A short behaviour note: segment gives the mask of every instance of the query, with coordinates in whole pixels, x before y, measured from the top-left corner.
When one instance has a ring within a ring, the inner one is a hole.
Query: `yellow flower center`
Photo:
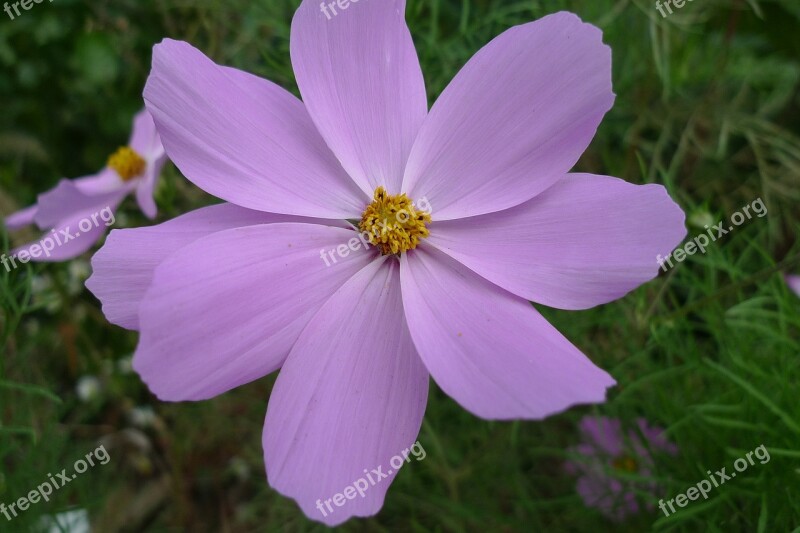
[[[632,473],[636,472],[638,469],[638,465],[635,459],[629,456],[624,455],[617,458],[612,461],[612,465],[614,469]]]
[[[431,222],[431,215],[427,212],[417,209],[409,198],[405,194],[389,195],[383,187],[379,187],[375,190],[373,202],[368,205],[362,216],[359,227],[362,232],[367,234],[370,243],[378,247],[383,255],[397,254],[417,247],[421,239],[430,236],[426,224]]]
[[[138,153],[128,146],[120,148],[108,158],[108,166],[117,172],[123,181],[128,181],[134,178],[141,176],[144,172],[146,168],[146,161]]]

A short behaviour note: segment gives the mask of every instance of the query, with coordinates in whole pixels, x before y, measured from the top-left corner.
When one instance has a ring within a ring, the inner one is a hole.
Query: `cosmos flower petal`
[[[685,238],[684,213],[661,185],[635,185],[612,177],[583,174],[570,174],[545,192],[522,205],[500,212],[462,220],[434,223],[427,241],[487,279],[517,295],[544,305],[565,309],[585,309],[617,299],[657,276],[659,269],[658,256],[665,257]]]
[[[154,195],[156,184],[156,175],[152,173],[148,173],[144,180],[136,186],[136,200],[141,210],[149,219],[153,220],[157,215],[157,206],[155,202]]]
[[[639,431],[649,447],[656,451],[673,455],[677,454],[679,450],[675,444],[668,440],[667,436],[663,428],[656,426],[652,426],[645,418],[639,418],[635,421]],[[635,446],[640,455],[647,455],[649,452],[639,444],[639,436],[632,431],[631,434],[631,440],[638,446]]]
[[[612,457],[619,455],[623,452],[623,437],[620,420],[611,418],[598,416],[586,416],[580,421],[579,426],[580,431],[584,439],[595,448]]]
[[[167,39],[154,47],[153,68],[144,91],[146,104],[155,121],[169,157],[189,180],[211,194],[243,207],[270,212],[327,218],[354,218],[359,216],[368,199],[346,174],[317,131],[302,102],[285,90],[266,80],[232,68],[220,67],[187,43]]]
[[[409,153],[427,112],[427,100],[424,80],[412,39],[404,18],[405,3],[394,0],[365,0],[352,4],[345,10],[337,10],[337,15],[323,13],[318,0],[305,0],[295,14],[291,32],[291,57],[297,80],[303,99],[318,129],[351,177],[370,197],[377,186],[384,186],[392,194],[399,193]]]
[[[36,204],[27,208],[18,211],[7,217],[4,222],[5,225],[8,230],[15,230],[34,223],[35,217],[39,208]]]
[[[107,229],[106,221],[102,217],[108,218],[108,214],[113,214],[120,202],[124,199],[125,193],[118,193],[115,195],[103,196],[102,201],[93,206],[85,207],[85,210],[69,214],[67,218],[52,225],[50,231],[43,234],[40,239],[12,250],[11,255],[18,256],[20,252],[24,251],[31,255],[33,261],[40,262],[58,262],[73,259],[88,251],[103,235]],[[87,231],[81,230],[82,225]],[[44,247],[49,248],[45,253]]]
[[[276,223],[224,230],[198,239],[167,257],[155,270],[152,282],[141,303],[139,311],[140,339],[132,364],[154,394],[166,401],[204,400],[264,376],[280,367],[302,330],[321,305],[346,281],[375,257],[373,251],[358,250],[328,267],[320,257],[320,252],[348,242],[355,234],[352,230],[312,224]]]
[[[134,116],[133,130],[129,142],[129,146],[145,159],[155,159],[164,155],[164,149],[154,122],[152,116],[145,109]]]
[[[55,188],[38,196],[38,211],[35,218],[36,224],[42,229],[55,227],[63,224],[68,220],[76,220],[100,211],[106,207],[118,205],[135,186],[133,182],[125,184],[111,171],[107,170],[96,175],[76,180],[62,179]],[[113,179],[117,179],[117,186],[112,185]]]
[[[136,188],[136,196],[137,202],[140,208],[145,215],[152,220],[157,216],[157,207],[154,198],[155,189],[164,164],[167,160],[166,155],[162,154],[154,159],[148,161],[148,165],[144,175]]]
[[[152,117],[145,109],[136,115],[132,134],[128,145],[147,161],[147,167],[144,174],[138,182],[136,189],[136,200],[143,213],[150,219],[154,219],[157,214],[157,208],[154,198],[154,191],[163,167],[167,159],[164,148]]]
[[[489,419],[540,419],[562,411],[573,405],[604,402],[607,389],[616,383],[609,375],[597,367],[543,318],[528,302],[491,284],[448,256],[426,244],[401,256],[401,275],[405,313],[411,334],[421,358],[439,386],[465,408],[478,416]]]
[[[242,208],[233,204],[222,204],[202,208],[156,226],[111,231],[103,247],[92,258],[93,274],[86,283],[87,288],[102,302],[104,313],[109,322],[131,330],[139,330],[139,305],[152,281],[155,268],[174,252],[200,238],[223,230],[254,225],[282,222],[307,222],[324,220],[266,213]],[[337,225],[335,221],[326,221],[330,225]]]
[[[614,99],[611,82],[611,50],[603,44],[601,31],[570,13],[557,13],[534,22],[512,28],[496,38],[476,54],[459,73],[436,102],[422,127],[411,153],[402,189],[413,198],[427,197],[433,207],[433,220],[448,220],[499,211],[525,202],[548,188],[572,168],[589,145],[605,113],[612,107]]]
[[[576,489],[587,507],[592,507],[597,509],[610,519],[618,522],[624,520],[626,516],[637,513],[640,507],[635,498],[635,492],[624,492],[621,483],[611,480],[588,476],[582,476],[577,482]]]
[[[264,432],[264,449],[268,480],[277,491],[296,500],[308,517],[334,526],[353,516],[369,516],[378,512],[382,506],[385,494],[396,474],[390,463],[392,457],[408,450],[418,435],[427,401],[428,374],[416,352],[403,317],[398,264],[394,259],[381,258],[360,271],[323,306],[305,329],[280,372],[270,398]],[[317,501],[329,499],[379,467],[388,477],[368,486],[363,498],[358,494],[330,512],[323,506],[324,513],[317,508]]]
[[[18,229],[35,222],[42,229],[49,229],[90,206],[94,206],[102,202],[102,198],[115,198],[123,182],[111,169],[105,169],[99,173],[71,180],[63,179],[53,188],[39,196],[36,204],[10,215],[5,221],[6,227],[10,230]]]

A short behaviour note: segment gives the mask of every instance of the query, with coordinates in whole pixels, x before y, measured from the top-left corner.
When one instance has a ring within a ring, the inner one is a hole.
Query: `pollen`
[[[373,201],[367,207],[362,216],[359,226],[362,233],[366,234],[370,243],[379,248],[383,255],[397,254],[416,248],[420,240],[429,236],[427,224],[431,222],[431,217],[430,213],[416,208],[413,203],[405,194],[389,195],[383,187],[378,187],[374,193]]]
[[[638,466],[637,462],[634,458],[624,455],[617,458],[612,461],[612,465],[614,469],[626,472],[633,473],[638,470]]]
[[[113,154],[109,158],[107,163],[109,167],[116,171],[123,181],[129,181],[142,175],[146,168],[146,161],[136,151],[129,147],[125,146],[120,148]]]

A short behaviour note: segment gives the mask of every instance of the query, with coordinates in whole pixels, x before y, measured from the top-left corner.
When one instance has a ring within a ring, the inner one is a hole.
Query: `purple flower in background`
[[[800,297],[800,276],[794,275],[786,275],[785,277],[787,285]]]
[[[385,468],[386,479],[363,494],[332,503],[329,498],[416,441],[427,402],[429,377],[468,411],[487,419],[541,419],[577,404],[602,402],[614,382],[533,309],[528,300],[564,309],[587,309],[619,298],[657,275],[656,255],[669,253],[684,237],[684,214],[660,185],[636,186],[612,177],[570,173],[614,100],[611,84],[611,52],[598,29],[564,12],[506,31],[473,56],[428,113],[425,84],[400,0],[366,1],[328,20],[314,0],[305,0],[292,24],[291,55],[303,102],[269,81],[215,63],[186,43],[168,40],[156,46],[145,97],[170,157],[192,183],[230,203],[199,210],[156,227],[114,231],[93,260],[94,273],[88,284],[112,322],[141,332],[133,366],[157,397],[171,402],[208,399],[281,369],[268,404],[263,440],[267,477],[274,489],[296,500],[309,517],[332,525],[378,512],[395,472]],[[359,220],[362,238],[346,220]]]
[[[649,425],[647,421],[641,418],[636,421],[637,428],[624,432],[620,420],[604,417],[586,416],[580,421],[579,428],[583,442],[570,450],[581,459],[569,462],[565,466],[569,474],[578,475],[577,490],[586,505],[597,509],[612,520],[619,521],[642,510],[642,505],[636,493],[647,492],[657,497],[659,488],[653,480],[632,480],[617,476],[614,472],[645,478],[652,478],[654,464],[651,452],[677,454],[678,448],[663,437],[663,429]],[[649,510],[655,507],[648,501],[645,505]]]
[[[151,116],[147,111],[142,111],[134,117],[133,131],[128,145],[120,148],[109,158],[107,166],[97,174],[71,180],[64,179],[53,189],[40,195],[36,204],[13,214],[5,219],[6,228],[13,230],[34,223],[46,232],[41,240],[13,250],[12,255],[27,254],[34,261],[51,262],[72,259],[87,251],[103,234],[106,228],[114,223],[114,211],[127,195],[135,192],[138,203],[145,215],[152,219],[156,216],[157,211],[153,196],[155,186],[166,158],[165,152]]]

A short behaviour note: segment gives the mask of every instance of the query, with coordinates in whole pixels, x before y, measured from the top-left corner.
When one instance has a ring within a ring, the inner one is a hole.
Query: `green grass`
[[[506,28],[565,8],[600,26],[613,50],[616,103],[578,169],[637,182],[664,184],[688,214],[690,238],[759,197],[768,205],[768,217],[756,218],[622,300],[584,313],[541,310],[563,333],[620,382],[605,405],[576,409],[542,422],[488,423],[471,416],[433,386],[420,439],[429,456],[403,470],[391,489],[378,517],[348,522],[347,531],[792,531],[800,522],[800,299],[783,284],[782,272],[800,272],[800,39],[800,11],[795,0],[770,1],[697,0],[663,20],[650,0],[409,0],[408,16],[432,102],[472,54]],[[110,439],[111,464],[93,469],[9,526],[0,516],[0,531],[24,531],[40,517],[74,506],[88,508],[101,520],[98,530],[199,531],[322,531],[264,482],[260,429],[274,376],[202,404],[162,404],[124,366],[135,348],[137,336],[107,324],[92,296],[81,287],[88,273],[88,257],[67,264],[31,266],[8,274],[0,267],[0,502],[9,503],[98,446],[98,438]],[[93,2],[61,1],[40,4],[15,21],[0,20],[0,213],[28,204],[61,177],[92,174],[126,138],[129,118],[141,105],[141,90],[149,70],[150,46],[165,36],[187,39],[221,62],[260,74],[297,93],[289,59],[289,28],[295,0],[174,0]],[[666,428],[681,454],[658,458],[656,475],[670,499],[763,443],[770,451],[771,461],[754,467],[667,519],[656,509],[615,525],[583,505],[562,465],[578,438],[576,423],[586,412],[618,417],[627,422],[641,416]],[[213,201],[170,167],[157,194],[161,221]],[[131,407],[151,405],[159,417],[155,426],[135,429],[128,418]],[[76,396],[76,382],[90,374],[104,384],[98,398],[85,403]],[[132,203],[124,204],[117,227],[147,224]]]

